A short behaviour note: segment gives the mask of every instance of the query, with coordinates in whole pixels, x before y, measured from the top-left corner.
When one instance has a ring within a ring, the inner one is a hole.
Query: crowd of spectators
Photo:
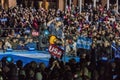
[[[85,56],[81,56],[80,62],[76,62],[76,60],[72,58],[69,61],[69,62],[64,63],[63,61],[56,59],[52,57],[49,60],[49,64],[46,66],[43,62],[39,63],[35,62],[36,61],[31,61],[31,62],[24,65],[23,64],[22,60],[19,60],[15,62],[13,61],[15,60],[8,56],[9,57],[4,57],[1,59],[0,66],[0,80],[119,80],[120,78],[120,59],[117,58],[113,61],[102,61],[102,60],[95,62],[97,63],[92,62]]]
[[[50,35],[55,35],[62,44],[59,44],[65,47],[65,51],[67,55],[78,56],[80,56],[80,62],[77,63],[74,59],[71,59],[70,62],[66,63],[63,62],[53,58],[54,57],[51,58],[48,66],[46,66],[42,63],[41,62],[38,66],[37,63],[33,61],[33,62],[26,64],[23,68],[21,60],[20,62],[19,60],[15,65],[13,62],[8,62],[7,63],[6,58],[1,60],[2,64],[0,71],[0,79],[3,80],[120,80],[120,59],[119,61],[120,55],[120,14],[116,11],[114,7],[110,7],[110,8],[111,9],[107,10],[99,4],[96,8],[94,8],[90,5],[85,5],[85,6],[82,13],[80,14],[78,9],[73,6],[67,8],[67,11],[63,11],[54,9],[44,10],[43,8],[39,9],[31,8],[23,8],[22,6],[18,6],[11,9],[5,10],[3,9],[0,13],[0,36],[4,38],[0,40],[4,43],[2,43],[2,48],[7,49],[5,48],[22,49],[26,49],[30,47],[33,47],[33,43],[37,48],[37,43],[41,50],[42,49],[48,47],[46,42],[45,41],[43,45],[41,38],[45,37],[47,39],[47,35],[43,32],[47,29]],[[88,37],[92,39],[92,43],[91,48],[90,50],[82,49],[80,49],[76,47],[77,42],[77,38],[80,36]],[[107,58],[107,60],[102,62],[101,58]],[[36,38],[37,35],[37,40]]]

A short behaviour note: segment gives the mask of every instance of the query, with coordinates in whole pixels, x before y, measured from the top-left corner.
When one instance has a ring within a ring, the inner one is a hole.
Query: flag
[[[114,52],[115,59],[116,58],[120,58],[120,46],[118,47],[114,44],[111,45],[111,46]]]

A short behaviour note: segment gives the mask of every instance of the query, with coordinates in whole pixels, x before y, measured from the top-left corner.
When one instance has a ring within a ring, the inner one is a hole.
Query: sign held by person
[[[77,42],[77,48],[81,48],[85,49],[90,50],[92,43],[92,39],[87,37],[78,37]]]
[[[54,45],[50,45],[49,48],[49,50],[50,54],[58,58],[62,58],[61,57],[63,53],[63,50],[58,47]]]

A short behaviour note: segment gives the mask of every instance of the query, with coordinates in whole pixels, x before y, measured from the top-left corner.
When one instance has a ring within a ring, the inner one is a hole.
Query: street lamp
[[[107,11],[109,8],[109,0],[107,0]]]

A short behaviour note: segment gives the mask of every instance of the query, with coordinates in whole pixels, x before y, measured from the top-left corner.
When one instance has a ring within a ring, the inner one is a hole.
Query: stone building
[[[33,6],[38,7],[36,8],[42,7],[46,9],[50,8],[54,8],[58,9],[58,8],[62,10],[66,10],[65,9],[66,6],[70,6],[72,3],[72,5],[80,7],[80,1],[82,2],[82,6],[83,6],[87,3],[90,4],[90,3],[94,5],[97,5],[97,3],[101,3],[103,7],[104,6],[108,3],[107,2],[109,1],[110,4],[116,4],[117,2],[117,0],[5,0],[0,0],[0,3],[1,7],[7,9],[9,7],[14,7],[14,6],[22,4],[24,7],[28,7]],[[120,5],[120,1],[118,0],[119,2]]]
[[[16,0],[0,0],[0,6],[1,8],[8,9],[8,8],[16,6]]]

